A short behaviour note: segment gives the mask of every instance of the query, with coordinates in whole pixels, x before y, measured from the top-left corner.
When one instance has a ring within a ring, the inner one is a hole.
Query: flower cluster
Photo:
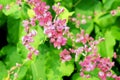
[[[95,54],[91,54],[85,57],[84,61],[80,61],[80,63],[79,63],[82,67],[80,74],[82,77],[89,77],[87,76],[89,75],[85,75],[84,72],[88,71],[87,72],[93,71],[96,67],[97,68],[100,70],[98,73],[99,78],[102,80],[107,80],[107,77],[110,77],[116,79],[114,80],[119,80],[120,78],[120,77],[114,74],[112,74],[111,69],[114,65],[114,62],[111,62],[109,58],[102,58],[99,54],[93,53]],[[90,77],[90,74],[89,76]]]
[[[53,10],[56,12],[56,16],[54,20],[52,20],[52,16],[50,12],[48,11],[50,7],[46,5],[46,3],[39,0],[34,0],[34,2],[31,1],[33,0],[30,0],[29,3],[35,6],[34,7],[33,9],[35,13],[35,20],[38,20],[39,21],[39,25],[43,27],[44,28],[44,32],[48,37],[49,39],[50,37],[50,42],[54,44],[54,48],[55,47],[59,49],[66,44],[67,39],[64,37],[65,33],[67,33],[69,31],[69,27],[66,26],[66,21],[64,18],[63,20],[58,18],[58,15],[64,11],[64,9],[62,8],[60,8],[60,4],[58,2],[58,4],[53,6]]]
[[[36,30],[32,30],[30,31],[31,24],[32,25],[34,24],[30,22],[32,21],[25,20],[24,22],[23,20],[23,24],[26,34],[27,35],[23,36],[22,41],[23,45],[29,50],[28,57],[28,59],[32,59],[33,52],[35,55],[38,55],[39,51],[30,45],[33,41],[34,43],[34,39],[33,39],[35,35],[36,37],[37,31]],[[31,18],[31,20],[32,20],[32,19]]]
[[[35,25],[35,21],[38,21],[40,26],[42,26],[44,30],[44,32],[48,37],[50,40],[50,41],[54,46],[54,47],[59,49],[66,44],[67,40],[67,38],[65,38],[66,33],[68,37],[71,35],[69,31],[69,27],[66,25],[66,21],[64,18],[63,20],[59,18],[59,15],[65,10],[62,8],[60,8],[60,4],[59,3],[55,5],[52,7],[56,14],[55,18],[53,19],[51,18],[53,18],[49,10],[50,7],[45,4],[47,3],[40,1],[42,0],[28,0],[27,2],[31,5],[33,5],[33,11],[35,12],[35,16],[29,21],[24,21],[25,32],[28,34],[23,37],[23,43],[30,52],[28,55],[28,58],[31,59],[33,53],[37,54],[36,55],[40,52],[38,50],[34,49],[35,48],[30,45],[31,42],[34,42],[33,37],[38,33],[34,30],[30,31],[30,25],[34,26]],[[117,80],[120,80],[120,76],[119,78],[117,75],[112,74],[111,69],[114,65],[114,63],[109,61],[111,60],[108,58],[101,58],[101,57],[98,53],[97,48],[97,44],[98,44],[105,39],[101,38],[97,39],[99,40],[95,40],[87,34],[85,34],[84,30],[81,30],[81,33],[76,35],[76,39],[71,41],[76,41],[72,43],[82,44],[82,46],[77,48],[73,49],[72,48],[68,50],[64,49],[60,54],[60,57],[63,62],[68,61],[70,61],[72,58],[70,54],[71,53],[75,53],[75,58],[77,61],[77,57],[81,54],[86,58],[78,64],[80,64],[82,68],[81,69],[80,75],[83,77],[90,77],[90,75],[86,75],[85,73],[86,71],[88,72],[92,71],[96,68],[100,69],[99,70],[98,75],[101,80],[106,80],[108,76],[109,77],[113,78]],[[86,18],[87,17],[83,15],[81,21],[76,19],[77,18],[72,18],[71,20],[76,23],[76,26],[79,27],[81,23],[82,24],[86,24],[87,23]],[[114,16],[116,13],[117,12],[113,11],[110,13]],[[90,19],[93,17],[89,16],[88,15],[88,19]],[[80,14],[77,14],[78,18],[80,18]],[[71,39],[73,38],[72,36]]]
[[[50,42],[54,44],[54,47],[58,47],[56,48],[60,49],[60,47],[65,45],[67,40],[63,35],[69,31],[69,29],[66,25],[66,20],[56,19],[58,20],[55,20],[53,24],[49,26],[46,26],[44,29],[44,33],[47,34],[50,39]]]
[[[80,66],[82,67],[80,71],[80,76],[88,78],[91,76],[89,74],[85,74],[85,72],[89,72],[92,71],[97,68],[98,69],[99,69],[98,75],[101,80],[107,80],[107,77],[114,78],[115,80],[119,80],[120,78],[120,77],[116,75],[111,72],[111,68],[114,66],[114,62],[111,62],[109,58],[103,58],[99,55],[97,50],[97,46],[100,42],[104,40],[103,38],[99,38],[98,40],[95,40],[87,34],[85,34],[84,30],[81,30],[81,33],[76,35],[76,39],[75,41],[78,45],[78,43],[80,44],[81,42],[82,46],[77,48],[78,49],[71,49],[71,48],[68,50],[64,49],[60,54],[61,59],[63,62],[71,60],[72,57],[71,57],[70,53],[75,53],[75,61],[79,60],[78,59],[78,57],[80,54],[84,56],[85,57],[84,60],[79,62]],[[117,55],[113,56],[116,57],[116,56]]]
[[[92,19],[92,16],[87,16],[79,14],[77,14],[77,18],[73,17],[74,18],[70,18],[71,21],[75,23],[77,28],[79,28],[79,27],[81,24],[84,25],[87,23],[87,19],[90,20]],[[80,19],[82,20],[79,20]]]
[[[61,52],[60,57],[62,61],[62,62],[69,61],[70,61],[72,57],[71,56],[69,51],[65,49]]]
[[[104,38],[99,38],[98,40],[94,40],[93,38],[88,35],[90,34],[85,34],[84,30],[81,30],[81,33],[76,35],[76,39],[75,42],[79,44],[82,43],[82,46],[77,48],[78,49],[74,49],[74,52],[76,56],[75,55],[76,58],[74,59],[77,59],[78,55],[81,54],[85,56],[88,54],[86,53],[97,53],[97,46],[100,42],[104,40]]]

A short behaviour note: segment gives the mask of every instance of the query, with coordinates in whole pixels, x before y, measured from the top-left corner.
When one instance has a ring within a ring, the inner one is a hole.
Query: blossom
[[[115,10],[111,10],[110,13],[113,17],[114,16],[117,14],[117,11]]]
[[[84,73],[85,71],[89,72],[95,69],[96,68],[98,68],[100,71],[98,73],[99,78],[102,80],[106,80],[108,76],[109,77],[112,77],[112,75],[111,71],[110,71],[113,66],[114,66],[114,62],[110,62],[110,59],[108,58],[101,58],[100,55],[96,54],[91,54],[87,56],[86,56],[84,60],[85,61],[80,61],[79,63],[82,67],[81,71]],[[116,78],[116,76],[113,76],[113,78]]]
[[[0,4],[0,10],[2,10],[3,6],[4,5]]]
[[[37,31],[35,30],[30,30],[31,26],[35,26],[37,24],[34,23],[34,19],[29,20],[31,21],[25,20],[23,22],[24,29],[26,33],[26,34],[27,35],[23,36],[22,41],[23,45],[29,50],[29,52],[27,56],[27,58],[31,60],[32,58],[33,53],[36,55],[38,55],[39,51],[32,46],[31,47],[31,43],[35,42],[34,41],[34,38],[32,37],[35,37],[37,33]],[[33,22],[32,23],[32,21],[33,21]]]
[[[68,61],[70,61],[72,57],[71,56],[69,51],[65,49],[60,53],[60,57],[63,62]]]
[[[57,15],[61,14],[64,10],[63,8],[60,8],[60,3],[57,3],[59,4],[55,5],[52,7],[53,9],[56,13],[56,15]]]

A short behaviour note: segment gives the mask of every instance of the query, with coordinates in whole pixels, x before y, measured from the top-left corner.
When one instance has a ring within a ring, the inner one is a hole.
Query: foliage
[[[119,70],[120,64],[120,59],[119,61],[120,53],[120,12],[120,0],[62,0],[51,0],[53,1],[47,0],[0,0],[0,58],[0,80],[103,80],[101,79],[108,80],[120,80],[120,68]],[[103,64],[105,69],[107,64],[107,71],[103,70],[99,64]],[[99,73],[103,73],[102,75]],[[107,73],[110,72],[110,74]]]

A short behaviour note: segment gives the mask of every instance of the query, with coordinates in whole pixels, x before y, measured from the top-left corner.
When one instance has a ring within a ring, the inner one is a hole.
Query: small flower
[[[98,75],[102,80],[106,80],[106,74],[104,72],[100,71],[98,74]]]
[[[56,16],[57,15],[61,14],[64,10],[64,8],[60,8],[60,3],[56,4],[58,5],[55,5],[52,7],[55,12],[56,12]]]
[[[113,56],[116,60],[117,56],[116,52],[114,52]]]
[[[6,5],[5,9],[6,7],[6,10],[8,10],[10,9],[10,5]]]
[[[63,62],[68,61],[70,61],[72,57],[71,56],[69,51],[65,49],[60,53],[60,57]]]
[[[37,51],[36,49],[34,52],[35,55],[38,55],[39,53],[38,49]]]
[[[92,19],[92,16],[88,16],[88,19]]]
[[[117,11],[115,10],[113,10],[109,13],[113,16],[115,16],[117,13]]]
[[[3,5],[1,3],[0,5],[0,10],[2,10],[3,9]]]
[[[16,79],[18,78],[18,74],[16,73],[14,73],[15,80]]]
[[[86,22],[87,24],[86,19],[82,19],[81,22],[81,24],[86,24]]]
[[[29,60],[32,60],[32,53],[30,52],[27,57]]]

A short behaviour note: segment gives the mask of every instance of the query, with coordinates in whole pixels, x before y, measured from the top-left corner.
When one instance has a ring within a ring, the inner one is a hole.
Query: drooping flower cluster
[[[32,21],[25,20],[24,22],[23,20],[23,24],[26,34],[27,35],[23,36],[22,41],[23,45],[29,50],[28,57],[28,59],[32,59],[33,52],[35,55],[38,55],[39,51],[32,46],[31,47],[31,43],[35,42],[34,41],[33,37],[34,38],[35,35],[36,37],[37,31],[35,30],[30,30],[31,25],[32,25],[34,24],[30,22]],[[32,20],[32,19],[31,18],[31,20]]]
[[[62,20],[58,19],[56,20],[55,20],[53,24],[49,26],[46,26],[44,29],[45,34],[47,34],[50,39],[50,42],[54,44],[54,47],[58,47],[56,48],[60,49],[60,47],[65,45],[67,40],[63,35],[66,33],[68,33],[66,32],[70,30],[69,29],[66,25],[66,20]]]
[[[81,33],[76,35],[76,39],[75,42],[80,44],[81,43],[83,44],[79,47],[75,49],[70,48],[69,50],[64,49],[60,54],[61,59],[63,62],[68,61],[69,61],[73,58],[71,58],[71,54],[69,53],[75,53],[75,61],[78,61],[78,59],[77,59],[80,54],[84,56],[85,57],[82,62],[81,60],[79,63],[82,68],[81,68],[80,72],[80,76],[88,78],[90,77],[90,75],[85,73],[85,72],[89,72],[92,71],[97,68],[98,69],[99,69],[98,75],[101,80],[107,80],[107,77],[112,78],[116,80],[120,80],[120,77],[116,75],[111,72],[111,68],[114,66],[114,62],[111,62],[109,58],[102,58],[98,53],[97,46],[100,42],[104,40],[103,38],[99,38],[98,40],[95,40],[87,34],[85,34],[84,30],[81,30]],[[116,58],[116,55],[115,56]]]
[[[75,56],[77,60],[77,56],[80,54],[84,55],[85,56],[89,53],[97,53],[97,46],[100,42],[104,40],[104,38],[99,38],[98,40],[94,40],[93,38],[88,35],[90,34],[85,34],[84,30],[81,30],[81,33],[76,35],[76,41],[75,42],[79,44],[82,43],[83,46],[81,46],[76,49],[74,49],[74,52],[76,56]]]
[[[58,2],[58,4],[53,6],[53,10],[56,12],[56,16],[54,20],[52,20],[52,16],[50,12],[48,10],[50,7],[45,4],[47,3],[40,1],[42,0],[34,0],[34,2],[32,2],[32,0],[29,1],[30,4],[34,5],[34,9],[33,7],[35,14],[35,19],[39,21],[39,25],[43,27],[44,28],[44,32],[48,37],[49,39],[50,37],[50,42],[54,44],[54,47],[58,47],[56,48],[60,49],[60,47],[65,45],[67,40],[64,36],[66,32],[67,33],[69,31],[69,27],[66,26],[66,21],[64,18],[63,20],[58,18],[58,15],[64,11],[64,9],[62,8],[60,8],[60,4]]]
[[[111,62],[109,58],[102,58],[99,54],[93,53],[95,54],[91,54],[85,57],[84,61],[80,61],[80,63],[79,63],[82,67],[80,74],[82,77],[86,77],[89,75],[87,75],[83,73],[87,71],[88,72],[92,71],[96,68],[98,68],[100,71],[98,73],[99,78],[102,80],[107,80],[107,77],[110,77],[115,79],[116,80],[120,80],[120,77],[114,74],[112,74],[111,69],[114,65],[114,62]],[[90,77],[90,74],[89,76]]]
[[[83,44],[79,47],[75,48],[70,49],[72,48],[69,49],[70,52],[75,54],[75,61],[77,61],[79,55],[82,54],[84,56],[85,56],[89,53],[97,53],[97,46],[100,42],[104,40],[103,38],[99,38],[98,40],[94,40],[93,38],[88,35],[90,34],[85,34],[84,30],[81,30],[81,33],[76,35],[76,40],[72,40],[74,42],[72,43]],[[70,38],[72,39],[72,37]],[[61,60],[62,60],[62,59],[61,58]]]

